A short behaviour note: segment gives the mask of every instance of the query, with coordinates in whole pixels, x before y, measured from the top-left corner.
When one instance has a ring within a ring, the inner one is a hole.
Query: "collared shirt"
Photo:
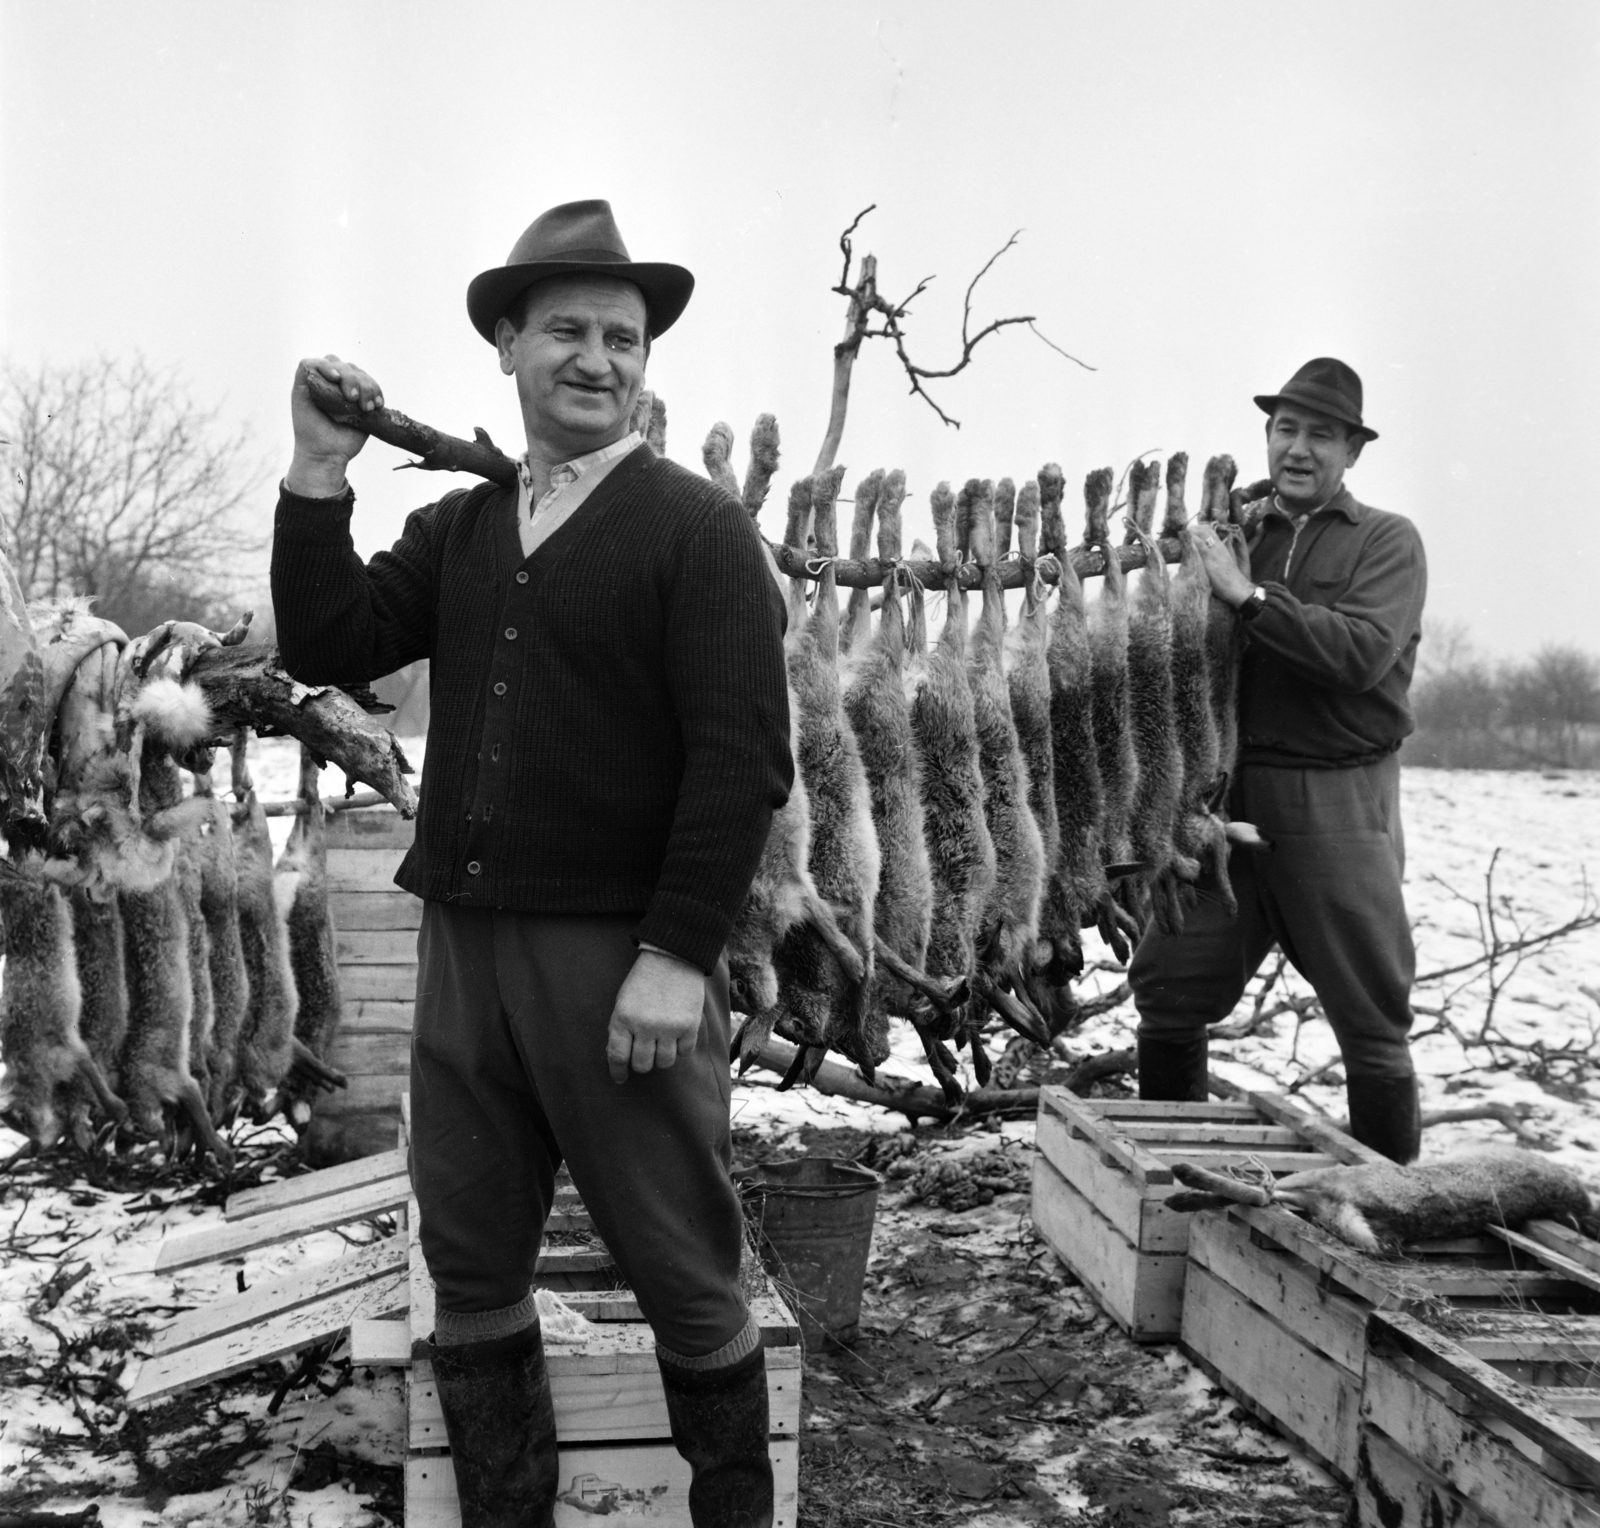
[[[524,557],[530,556],[546,540],[581,506],[620,461],[643,442],[641,432],[633,431],[617,442],[557,465],[551,473],[551,487],[536,504],[531,504],[532,473],[525,453],[517,462],[519,482],[518,509],[518,527]]]

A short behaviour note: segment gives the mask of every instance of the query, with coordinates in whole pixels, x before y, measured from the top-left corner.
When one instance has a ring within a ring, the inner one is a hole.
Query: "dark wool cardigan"
[[[363,566],[348,531],[353,496],[308,500],[283,489],[277,509],[271,576],[282,663],[306,683],[366,682],[429,657],[431,716],[417,836],[395,879],[416,895],[459,905],[533,912],[642,914],[635,937],[711,970],[753,877],[772,816],[792,784],[781,603],[755,526],[725,492],[641,446],[620,462],[564,525],[525,560],[518,537],[516,492],[488,484],[452,494],[408,516],[401,540]]]
[[[1251,576],[1267,590],[1265,606],[1248,624],[1240,687],[1240,762],[1297,767],[1328,767],[1358,763],[1393,752],[1414,728],[1408,693],[1414,667],[1426,588],[1426,564],[1421,539],[1409,519],[1365,506],[1343,489],[1326,508],[1298,524],[1268,503],[1251,532]]]

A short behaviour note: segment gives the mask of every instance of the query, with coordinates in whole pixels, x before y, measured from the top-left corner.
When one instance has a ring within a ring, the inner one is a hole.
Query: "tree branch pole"
[[[951,574],[937,559],[917,559],[894,564],[877,559],[856,560],[837,558],[830,563],[837,583],[841,587],[878,589],[894,566],[905,569],[926,588],[942,593],[949,586]],[[1050,555],[1031,563],[1016,559],[1005,560],[997,568],[1002,589],[1026,588],[1036,574],[1049,584],[1058,583],[1060,574]],[[780,571],[791,578],[820,578],[823,560],[788,544],[770,546]],[[1067,553],[1080,580],[1105,574],[1106,561],[1101,549],[1081,546]],[[1115,549],[1120,567],[1126,572],[1145,566],[1149,558],[1143,546],[1123,546]],[[960,565],[954,574],[962,589],[980,589],[984,571],[974,563]],[[1173,565],[1181,560],[1181,545],[1176,538],[1163,538],[1158,542],[1165,562]]]
[[[841,442],[845,423],[852,369],[868,326],[869,316],[878,303],[876,284],[876,257],[868,253],[862,260],[859,280],[853,288],[850,284],[852,253],[851,236],[864,217],[875,208],[872,203],[858,215],[839,238],[844,261],[842,277],[836,291],[849,296],[844,338],[834,347],[834,368],[829,420],[813,470],[813,476],[819,476],[832,468]]]
[[[473,442],[447,435],[388,407],[365,412],[350,404],[336,384],[328,381],[315,371],[309,371],[306,380],[312,399],[326,416],[335,423],[360,430],[388,444],[413,454],[419,459],[403,465],[422,470],[472,473],[509,489],[517,486],[517,465],[494,445],[487,433],[478,428]]]
[[[506,487],[516,486],[516,466],[480,432],[476,442],[450,436],[386,407],[365,413],[351,408],[337,387],[313,371],[307,378],[313,399],[334,422],[362,430],[385,443],[416,454],[421,459],[408,465],[425,470],[470,473]],[[893,565],[878,559],[856,560],[839,558],[831,563],[837,584],[849,588],[879,589]],[[839,367],[837,353],[843,345],[836,347],[834,410],[817,469],[826,471],[840,442],[848,396],[850,365]],[[1059,582],[1059,572],[1048,556],[1031,563],[1007,561],[998,568],[1003,589],[1025,588],[1036,573],[1047,583]],[[769,544],[781,573],[792,578],[818,579],[822,563],[795,547]],[[936,560],[901,562],[924,587],[943,592],[949,585],[949,574]],[[1079,547],[1068,553],[1080,579],[1104,575],[1106,564],[1100,548]],[[1119,563],[1125,572],[1143,567],[1149,558],[1142,545],[1116,548]],[[961,566],[956,575],[962,588],[979,589],[983,574],[975,564]],[[1166,563],[1181,561],[1181,546],[1174,537],[1158,541]]]

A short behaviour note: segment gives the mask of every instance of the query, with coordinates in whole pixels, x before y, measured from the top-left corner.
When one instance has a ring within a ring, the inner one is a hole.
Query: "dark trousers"
[[[419,937],[419,975],[412,1048],[412,1176],[421,1214],[420,1240],[441,1313],[488,1313],[514,1306],[528,1297],[558,1167],[565,1160],[584,1205],[663,1348],[690,1358],[714,1354],[747,1329],[748,1313],[737,1282],[744,1222],[731,1177],[728,986],[724,962],[709,979],[698,1047],[670,1068],[611,1082],[604,1049],[614,999],[635,958],[632,916],[547,916],[455,908],[429,902]]]
[[[1414,1074],[1407,1040],[1412,1018],[1408,999],[1416,962],[1401,887],[1405,848],[1400,819],[1398,754],[1374,763],[1345,769],[1305,770],[1252,765],[1241,769],[1230,806],[1233,818],[1254,824],[1273,845],[1270,853],[1235,847],[1228,865],[1240,912],[1232,918],[1213,889],[1203,888],[1179,935],[1166,935],[1151,926],[1136,951],[1129,972],[1142,1038],[1177,1040],[1228,1017],[1274,941],[1315,991],[1337,1036],[1348,1076],[1401,1078]]]

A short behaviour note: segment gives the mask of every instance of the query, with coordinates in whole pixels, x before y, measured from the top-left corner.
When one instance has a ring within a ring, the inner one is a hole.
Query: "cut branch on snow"
[[[1037,1110],[1040,1092],[1038,1087],[1002,1090],[978,1089],[967,1094],[960,1104],[952,1107],[939,1089],[892,1077],[879,1070],[877,1084],[870,1084],[842,1064],[823,1060],[810,1084],[820,1093],[872,1104],[904,1114],[912,1119],[929,1118],[945,1121],[993,1113],[1031,1113]],[[758,1067],[787,1076],[795,1066],[799,1048],[773,1036],[765,1041],[754,1062]]]

